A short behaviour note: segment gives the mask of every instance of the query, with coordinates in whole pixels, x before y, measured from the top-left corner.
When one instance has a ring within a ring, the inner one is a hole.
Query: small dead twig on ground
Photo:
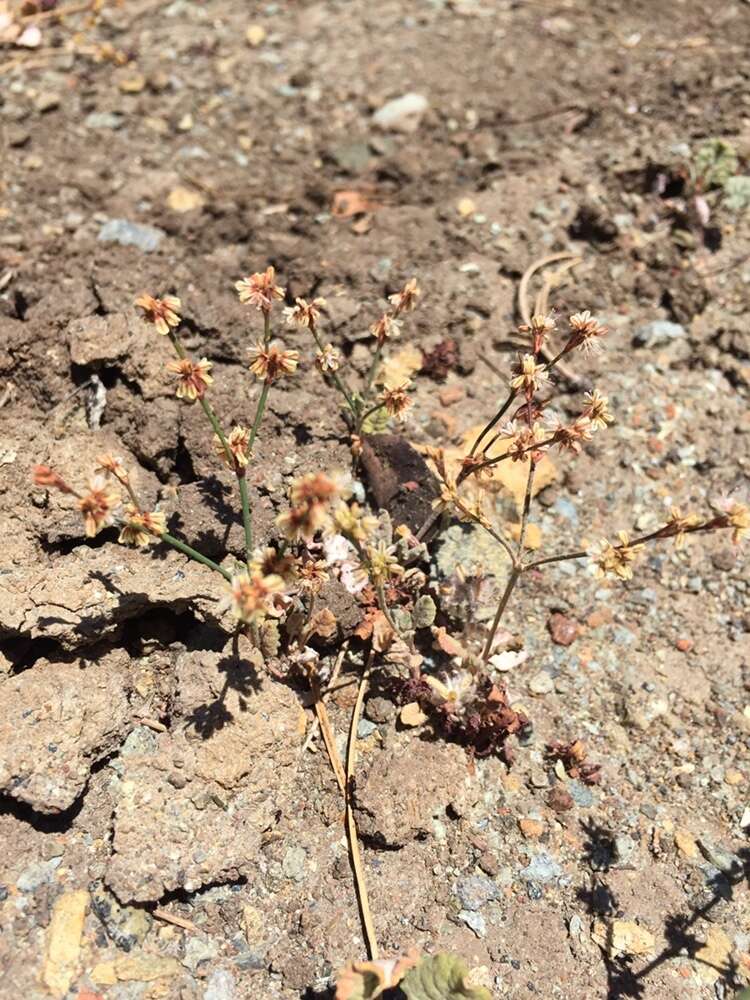
[[[198,933],[200,929],[195,923],[188,919],[171,913],[161,908],[157,908],[152,911],[152,916],[158,919],[194,933]]]
[[[350,727],[347,755],[346,778],[346,822],[353,869],[365,936],[365,941],[369,957],[373,961],[378,959],[379,953],[369,902],[352,805],[353,776],[356,759],[357,730],[362,706],[368,685],[370,668],[373,657],[372,651],[361,680],[357,698],[353,711]]]
[[[348,643],[345,643],[336,659],[331,676],[325,691],[321,691],[319,683],[311,681],[311,688],[315,700],[313,706],[316,715],[302,749],[303,753],[309,749],[321,723],[321,709],[328,721],[327,711],[325,707],[325,698],[333,689],[348,648]],[[328,724],[330,731],[330,722]]]

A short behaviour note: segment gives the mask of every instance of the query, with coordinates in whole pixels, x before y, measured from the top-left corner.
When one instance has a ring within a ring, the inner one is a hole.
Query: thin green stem
[[[264,310],[264,329],[263,342],[265,347],[267,347],[271,338],[271,319],[270,310]]]
[[[469,453],[470,458],[474,455],[480,443],[493,428],[500,421],[507,411],[516,397],[518,391],[512,388],[505,402],[489,422],[485,426],[476,439]]]
[[[527,527],[533,491],[533,485],[536,467],[533,457],[531,457],[529,466],[520,531],[517,558],[519,562],[522,560],[524,550]]]
[[[227,440],[221,428],[217,418],[210,404],[204,397],[200,397],[200,403],[216,435],[219,439],[231,468],[235,466],[234,458]]]
[[[231,573],[195,549],[166,532],[157,535],[157,537],[190,558],[221,574],[230,583],[232,578]]]
[[[362,414],[359,420],[359,423],[357,431],[359,434],[366,419],[374,413],[385,406],[385,402],[379,402],[371,407]]]
[[[255,416],[248,443],[248,451],[252,451],[253,445],[259,429],[265,409],[268,396],[270,389],[270,382],[265,381],[259,398]]]
[[[253,534],[247,482],[244,469],[237,469],[237,479],[241,498],[244,530],[246,551],[246,560],[249,572],[253,549]]]
[[[491,628],[486,641],[482,656],[484,661],[488,661],[491,653],[493,642],[503,614],[513,591],[522,571],[520,566],[515,565],[509,577],[504,591],[498,606]]]
[[[341,376],[335,371],[327,373],[338,390],[344,397],[353,415],[356,420],[357,415],[357,411],[351,391]],[[314,323],[311,323],[309,328],[320,352],[323,353],[324,347]]]

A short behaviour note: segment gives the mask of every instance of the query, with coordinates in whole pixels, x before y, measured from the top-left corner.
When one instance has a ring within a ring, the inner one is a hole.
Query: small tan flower
[[[267,547],[263,549],[255,549],[249,568],[252,574],[263,577],[278,576],[287,584],[293,583],[299,575],[299,560],[291,554],[282,554],[272,547]]]
[[[107,482],[104,477],[96,475],[92,477],[89,483],[89,492],[80,497],[77,505],[83,516],[86,535],[93,538],[101,529],[112,523],[114,510],[120,503],[120,498],[118,494],[110,490]]]
[[[285,350],[279,344],[264,345],[262,341],[257,341],[255,346],[250,350],[251,363],[248,368],[257,378],[270,384],[280,377],[293,374],[297,368],[299,360],[299,352],[295,350]]]
[[[569,350],[578,347],[585,351],[601,351],[600,339],[608,332],[607,328],[599,324],[587,309],[572,315],[568,320],[572,331],[565,349]]]
[[[548,424],[549,431],[555,438],[554,442],[562,450],[569,450],[576,454],[580,453],[582,449],[582,442],[591,440],[592,436],[591,423],[587,417],[580,417],[568,425],[562,423],[556,416]]]
[[[725,522],[724,526],[733,528],[732,539],[735,544],[739,543],[750,530],[750,508],[745,504],[741,503],[730,497],[723,497],[713,502],[712,506],[718,512]]]
[[[337,530],[346,537],[363,543],[370,537],[377,527],[377,519],[373,516],[368,514],[356,503],[348,505],[342,503],[333,511],[333,520]]]
[[[533,460],[535,459],[542,453],[543,449],[536,449],[534,445],[538,445],[544,438],[538,425],[535,424],[531,427],[522,427],[519,431],[509,447],[507,452],[511,457],[511,461],[528,461],[530,454]]]
[[[290,498],[294,506],[310,502],[318,502],[329,504],[335,500],[347,497],[351,492],[351,477],[346,473],[336,472],[329,475],[321,472],[307,474],[295,480],[290,489]]]
[[[613,575],[622,580],[630,580],[633,576],[632,564],[635,560],[642,545],[630,545],[628,533],[622,531],[617,533],[620,544],[616,546],[612,545],[607,539],[602,539],[598,548],[592,555],[597,572],[597,576],[602,577]]]
[[[272,574],[267,576],[255,574],[251,577],[246,570],[241,570],[233,575],[230,587],[231,611],[238,620],[247,624],[253,624],[262,621],[268,613],[270,601],[274,594],[280,593],[284,588],[283,580],[278,576]]]
[[[695,514],[690,514],[683,516],[679,508],[673,506],[670,510],[670,517],[665,527],[669,529],[669,536],[674,536],[675,540],[675,546],[678,550],[683,548],[688,537],[687,530],[696,526],[701,523],[701,519]]]
[[[248,463],[248,456],[247,452],[250,434],[248,429],[239,425],[234,427],[226,438],[233,460],[231,465],[223,444],[218,435],[214,435],[214,448],[219,457],[228,468],[237,469],[245,468]]]
[[[192,402],[203,397],[208,386],[213,382],[213,378],[209,373],[213,365],[204,357],[197,362],[184,358],[168,362],[165,369],[178,378],[176,393],[177,397]]]
[[[375,546],[369,546],[366,551],[366,558],[369,575],[372,582],[376,587],[385,585],[393,578],[404,576],[404,568],[399,564],[392,547],[387,546],[381,539]]]
[[[283,300],[286,290],[276,284],[274,266],[269,266],[265,272],[257,272],[236,282],[235,288],[239,296],[240,302],[249,304],[257,309],[266,313],[270,313],[274,300]]]
[[[97,457],[97,466],[95,471],[103,473],[106,475],[111,475],[124,485],[129,482],[129,476],[127,471],[119,459],[107,454],[102,454]]]
[[[33,470],[33,481],[35,485],[58,490],[63,493],[70,494],[76,493],[63,479],[56,471],[45,465],[36,465]]]
[[[135,301],[135,305],[143,311],[145,320],[153,324],[157,332],[162,335],[168,335],[171,329],[179,326],[181,321],[179,313],[181,309],[181,300],[174,296],[166,296],[161,299],[155,298],[147,294],[143,294]]]
[[[400,336],[401,322],[389,313],[384,313],[370,328],[370,332],[377,338],[378,346],[382,346],[387,340],[396,338]]]
[[[329,576],[326,562],[322,560],[318,561],[312,560],[308,560],[303,562],[299,570],[298,576],[299,584],[302,590],[311,594],[317,594],[328,580]]]
[[[596,388],[591,392],[586,392],[584,396],[586,403],[582,415],[590,420],[592,430],[602,429],[606,429],[608,424],[614,422],[614,417],[608,409],[608,397],[601,395]]]
[[[322,529],[329,521],[329,516],[325,505],[318,503],[310,503],[291,508],[277,516],[276,523],[284,537],[293,542],[301,541],[310,542],[318,531]]]
[[[548,335],[552,333],[556,328],[556,320],[553,312],[551,312],[546,315],[540,314],[534,314],[530,319],[529,324],[523,324],[519,326],[519,332],[526,334],[530,334],[532,338],[532,350],[535,355],[539,353]]]
[[[412,401],[408,395],[408,391],[412,383],[407,379],[404,383],[395,387],[384,386],[381,395],[381,399],[387,413],[402,422],[406,420],[407,411],[413,406]]]
[[[514,365],[512,370],[514,375],[510,383],[511,387],[518,390],[523,390],[529,400],[541,386],[549,382],[549,377],[544,364],[538,364],[534,355],[530,354],[523,354]]]
[[[341,363],[341,354],[337,348],[328,343],[321,351],[317,352],[315,362],[318,369],[321,373],[325,375],[338,370]]]
[[[296,298],[294,306],[284,308],[284,315],[287,325],[295,325],[314,330],[320,317],[320,309],[324,308],[326,304],[326,299],[318,297],[309,302],[302,298]]]
[[[166,532],[166,519],[164,514],[160,512],[144,512],[140,511],[132,505],[128,505],[126,511],[125,522],[121,530],[118,541],[123,544],[129,544],[139,546],[144,546],[150,542],[154,536],[158,537]]]
[[[389,301],[393,305],[396,316],[411,311],[415,309],[417,300],[421,294],[421,290],[418,285],[415,277],[406,282],[402,289],[389,297]]]

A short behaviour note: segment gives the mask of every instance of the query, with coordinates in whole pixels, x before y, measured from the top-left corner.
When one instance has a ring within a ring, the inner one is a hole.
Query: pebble
[[[290,846],[287,851],[282,862],[282,870],[285,876],[289,879],[299,883],[304,881],[305,875],[306,851],[301,846]]]
[[[61,999],[67,993],[78,971],[79,957],[85,917],[90,895],[84,889],[63,894],[56,899],[47,933],[45,962],[42,972],[42,980],[49,993]]]
[[[686,329],[680,324],[664,320],[654,320],[638,328],[635,334],[635,343],[640,346],[650,347],[662,346],[686,336]]]
[[[224,969],[216,969],[211,975],[208,980],[204,994],[204,1000],[234,1000],[236,995],[234,978],[228,970]]]
[[[422,117],[429,107],[428,99],[422,95],[411,92],[387,102],[373,116],[373,122],[382,129],[411,133],[418,128]]]
[[[542,670],[535,674],[529,682],[529,689],[531,693],[538,695],[544,695],[554,691],[554,682],[552,676],[546,671]]]
[[[738,875],[743,872],[744,868],[743,864],[738,856],[718,846],[703,838],[699,838],[697,842],[701,852],[708,862],[725,875],[734,876]]]
[[[484,918],[480,913],[468,910],[461,910],[458,915],[459,919],[468,927],[473,931],[478,938],[484,938],[486,935],[486,922]]]
[[[114,242],[124,246],[134,246],[145,253],[150,253],[157,249],[166,233],[162,230],[155,227],[135,223],[122,219],[112,219],[103,224],[97,237],[100,242]]]
[[[558,863],[546,852],[542,851],[535,855],[527,866],[521,870],[520,874],[525,881],[545,884],[553,881],[558,878],[563,874],[562,869]]]
[[[263,25],[253,24],[247,28],[245,37],[248,45],[251,47],[255,48],[261,45],[265,40],[267,36],[267,33]]]
[[[568,785],[568,790],[572,798],[576,805],[586,808],[593,806],[595,802],[595,797],[593,791],[587,786],[576,780],[571,780]]]
[[[39,112],[44,113],[58,108],[60,104],[60,98],[58,94],[47,92],[42,92],[35,98],[34,105]]]
[[[489,902],[500,899],[500,891],[496,883],[491,879],[482,875],[471,875],[458,880],[455,887],[455,894],[459,901],[463,911],[475,911],[480,909]]]
[[[531,818],[521,818],[518,822],[519,827],[523,836],[527,839],[535,840],[540,838],[544,834],[545,827],[542,821]]]
[[[34,863],[25,869],[19,876],[16,882],[16,888],[22,892],[33,892],[42,885],[51,882],[55,871],[61,863],[62,857],[56,857],[45,861]]]
[[[360,719],[357,729],[357,735],[358,739],[367,739],[377,729],[377,725],[367,719]]]
[[[579,626],[577,622],[563,614],[558,612],[553,612],[548,619],[547,626],[553,642],[558,645],[565,646],[571,645],[579,635]]]
[[[88,115],[84,121],[85,127],[98,130],[116,130],[120,128],[125,120],[123,115],[110,112],[93,112]]]
[[[91,897],[92,909],[105,928],[107,935],[116,947],[129,953],[135,945],[141,944],[149,932],[152,924],[152,916],[142,908],[123,906],[112,893],[100,885],[92,890]]]
[[[214,941],[207,938],[192,936],[187,941],[185,945],[185,952],[182,960],[182,964],[193,972],[195,972],[199,965],[217,956],[219,949],[218,944]]]

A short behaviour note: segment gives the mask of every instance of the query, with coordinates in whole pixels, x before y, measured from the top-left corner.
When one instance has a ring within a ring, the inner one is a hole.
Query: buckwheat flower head
[[[585,351],[601,351],[600,339],[608,332],[606,327],[600,325],[587,309],[569,317],[571,332],[567,346],[568,350],[578,347]]]
[[[522,427],[519,431],[509,447],[507,452],[511,457],[511,461],[527,461],[530,454],[533,460],[540,455],[544,449],[535,447],[544,439],[542,430],[537,423],[530,427]]]
[[[249,567],[252,575],[257,575],[263,577],[278,576],[287,584],[293,583],[298,578],[300,567],[299,560],[291,554],[283,554],[273,547],[267,547],[263,549],[255,549]]]
[[[267,346],[260,339],[250,351],[251,363],[248,368],[257,378],[270,384],[281,377],[293,374],[297,368],[299,360],[299,352],[295,350],[289,350],[283,349],[283,345],[273,343]]]
[[[77,505],[83,516],[86,536],[94,537],[101,529],[112,523],[115,508],[120,504],[120,496],[111,490],[105,478],[96,474],[89,481],[89,492],[80,497]]]
[[[302,298],[296,298],[294,306],[284,308],[284,315],[287,325],[296,325],[301,327],[315,329],[320,316],[320,309],[325,307],[326,303],[326,299],[318,297],[309,302]]]
[[[317,352],[315,362],[316,366],[321,373],[325,375],[338,370],[341,363],[341,355],[338,349],[329,343],[321,351]]]
[[[421,294],[421,290],[418,285],[415,277],[406,282],[402,289],[389,297],[389,301],[393,305],[396,315],[412,311],[416,306],[417,300]]]
[[[346,537],[361,542],[367,541],[371,536],[377,527],[377,520],[374,516],[367,514],[356,502],[349,505],[343,503],[338,505],[333,512],[333,520],[338,531]]]
[[[270,313],[274,300],[280,300],[284,298],[285,290],[276,284],[274,266],[269,266],[265,272],[257,272],[236,282],[235,287],[241,303],[246,303],[263,312]]]
[[[392,387],[385,385],[381,393],[381,400],[387,413],[401,422],[405,421],[407,413],[413,404],[408,394],[408,390],[412,384],[408,378],[405,382],[398,386]]]
[[[630,580],[633,576],[632,564],[637,557],[642,545],[630,545],[628,533],[622,531],[618,533],[620,545],[615,546],[606,539],[602,539],[597,549],[592,553],[592,557],[598,578],[613,575],[622,580]]]
[[[279,529],[286,539],[291,542],[303,541],[309,543],[314,538],[315,534],[327,525],[329,521],[329,516],[326,506],[320,503],[310,503],[291,508],[277,516],[276,523]]]
[[[107,475],[111,475],[124,485],[129,481],[129,476],[127,471],[119,459],[107,454],[100,454],[97,458],[97,466],[95,471]]]
[[[274,594],[280,593],[284,588],[283,580],[278,576],[274,575],[262,576],[258,574],[251,575],[243,569],[233,575],[230,586],[230,605],[233,615],[240,621],[246,624],[253,624],[262,621],[268,613],[270,601]]]
[[[701,520],[699,516],[695,514],[688,514],[683,516],[679,508],[672,506],[670,512],[670,516],[666,526],[669,530],[668,537],[674,536],[676,549],[682,549],[688,537],[687,530],[700,524]]]
[[[318,502],[327,504],[350,495],[352,486],[349,473],[336,472],[329,474],[319,472],[307,474],[294,480],[290,489],[290,498],[294,506],[310,502]]]
[[[556,321],[554,313],[545,314],[536,314],[532,315],[528,324],[523,324],[519,326],[519,332],[530,335],[532,339],[533,351],[535,355],[539,353],[547,336],[556,330]]]
[[[181,321],[179,313],[181,309],[181,300],[174,296],[166,296],[161,299],[155,298],[147,294],[143,294],[135,301],[135,305],[143,311],[145,320],[153,325],[158,333],[162,335],[169,335],[170,329],[178,327]]]
[[[714,508],[724,521],[724,527],[733,527],[732,540],[735,544],[739,543],[750,530],[750,507],[730,497],[723,497],[711,502]]]
[[[448,676],[443,681],[433,676],[425,675],[424,679],[431,689],[435,700],[437,704],[442,704],[451,709],[456,713],[460,712],[465,706],[467,701],[472,701],[476,691],[476,678],[468,671],[462,670]]]
[[[38,486],[56,489],[63,493],[72,494],[75,492],[63,479],[56,471],[45,465],[36,465],[33,470],[33,482]]]
[[[597,389],[584,393],[586,405],[583,410],[582,416],[588,418],[591,424],[592,430],[602,429],[606,429],[608,424],[614,422],[614,417],[608,409],[608,397],[601,395]]]
[[[558,417],[554,416],[548,420],[548,429],[555,439],[554,443],[562,450],[569,450],[576,454],[580,453],[582,449],[582,442],[591,440],[592,436],[591,423],[587,417],[580,417],[568,425],[563,424]]]
[[[231,464],[223,444],[218,435],[214,435],[214,449],[225,466],[234,470],[246,468],[248,461],[248,446],[250,433],[248,429],[240,425],[233,427],[226,439],[233,460]]]
[[[127,506],[125,516],[125,520],[118,539],[119,543],[140,546],[146,546],[152,539],[166,533],[166,518],[163,512],[148,512],[140,511],[132,505]]]
[[[166,366],[167,371],[176,376],[177,380],[176,394],[178,398],[186,400],[191,403],[204,397],[207,386],[213,382],[213,378],[209,373],[213,364],[204,357],[195,363],[186,357],[168,362]]]
[[[326,560],[320,560],[316,561],[311,559],[303,562],[299,569],[298,580],[300,588],[307,593],[314,594],[318,593],[329,578]]]
[[[369,546],[366,550],[366,558],[369,575],[372,582],[376,587],[385,585],[393,578],[401,577],[405,572],[395,556],[393,547],[388,547],[382,539],[374,546]]]
[[[382,346],[387,340],[399,338],[402,323],[389,313],[384,313],[370,328],[370,332],[377,338],[378,346]]]
[[[538,364],[533,354],[523,354],[513,366],[513,377],[510,383],[511,387],[518,390],[523,390],[527,398],[531,398],[539,388],[549,382],[549,377],[544,364]]]

